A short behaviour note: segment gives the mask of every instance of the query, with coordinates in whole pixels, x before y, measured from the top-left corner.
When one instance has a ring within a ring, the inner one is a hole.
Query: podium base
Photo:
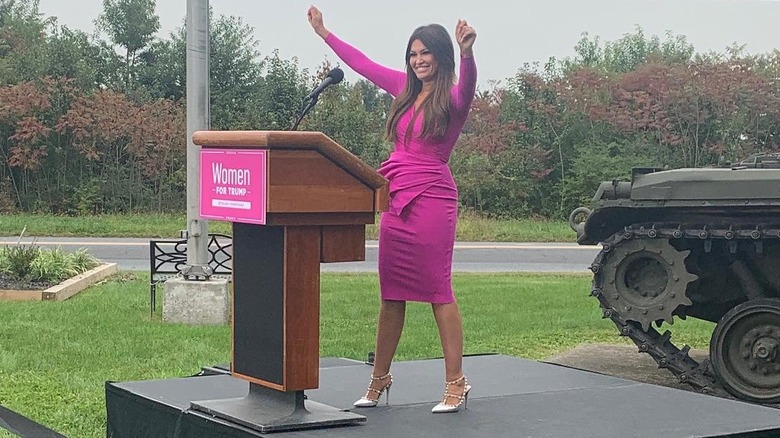
[[[264,433],[353,425],[366,422],[366,417],[316,402],[306,400],[303,391],[289,392],[282,392],[251,383],[247,397],[218,400],[200,401],[191,401],[191,408],[230,422]]]

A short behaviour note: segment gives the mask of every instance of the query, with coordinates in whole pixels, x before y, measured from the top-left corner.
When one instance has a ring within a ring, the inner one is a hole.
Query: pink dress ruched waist
[[[427,191],[432,197],[457,200],[457,188],[448,164],[436,158],[423,156],[395,150],[377,171],[389,181],[390,213],[396,215],[401,215],[404,209],[416,198]]]

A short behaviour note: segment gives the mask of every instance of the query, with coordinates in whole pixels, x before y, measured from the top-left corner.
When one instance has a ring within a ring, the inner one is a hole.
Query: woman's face
[[[420,40],[414,40],[411,45],[409,56],[409,64],[419,80],[425,82],[433,79],[436,75],[438,64],[434,56],[425,46]]]

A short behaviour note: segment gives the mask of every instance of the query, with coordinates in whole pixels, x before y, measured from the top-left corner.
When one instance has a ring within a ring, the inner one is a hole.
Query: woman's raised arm
[[[339,58],[357,73],[395,97],[402,91],[405,84],[406,73],[380,65],[369,58],[359,50],[338,38],[324,26],[322,14],[315,6],[311,6],[308,11],[308,19],[316,34],[322,38],[334,51]]]

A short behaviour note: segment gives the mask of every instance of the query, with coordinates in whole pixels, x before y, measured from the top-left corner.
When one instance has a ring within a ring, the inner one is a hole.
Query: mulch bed
[[[0,273],[0,289],[11,290],[44,290],[58,283],[44,282],[40,282],[22,281],[9,278],[4,276]]]

